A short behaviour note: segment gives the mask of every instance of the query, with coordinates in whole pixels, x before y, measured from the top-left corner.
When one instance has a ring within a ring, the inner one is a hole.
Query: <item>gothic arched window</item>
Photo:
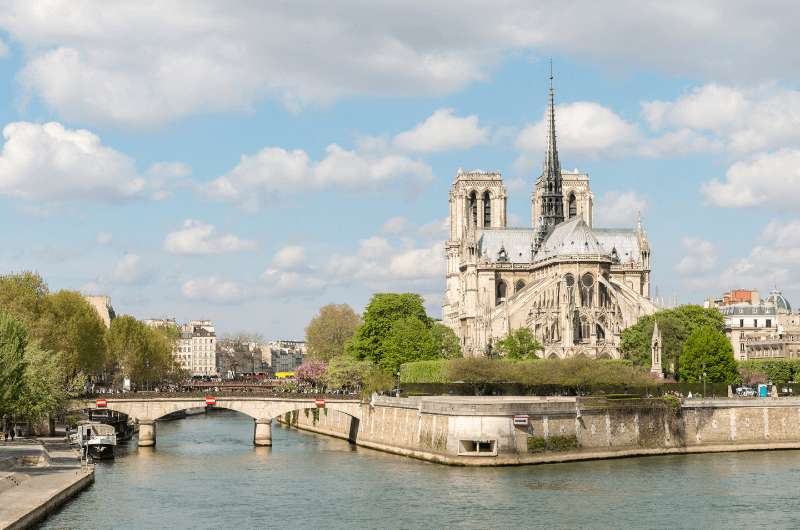
[[[596,328],[596,332],[597,340],[600,341],[604,341],[605,339],[605,333],[601,325],[597,323]]]
[[[473,226],[477,226],[477,193],[474,191],[469,194],[468,200],[468,217],[469,221]]]
[[[496,303],[499,304],[505,300],[507,292],[507,286],[505,282],[501,280],[497,283],[496,290]]]
[[[570,219],[577,216],[577,212],[576,198],[574,193],[570,193],[568,200],[568,218]]]
[[[590,326],[588,321],[585,317],[581,317],[580,323],[580,327],[581,333],[580,335],[581,341],[588,341],[590,336]]]
[[[485,191],[483,195],[483,227],[491,227],[491,197],[489,191]]]
[[[515,292],[519,292],[525,286],[525,282],[522,280],[517,280],[516,284],[515,285]]]
[[[592,275],[587,273],[581,277],[580,294],[581,301],[581,305],[585,307],[592,307],[593,303],[593,291],[594,279]]]

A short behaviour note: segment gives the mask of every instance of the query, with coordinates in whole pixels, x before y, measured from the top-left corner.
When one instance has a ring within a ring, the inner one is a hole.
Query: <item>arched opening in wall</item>
[[[551,327],[551,337],[553,342],[557,342],[560,341],[560,332],[559,328],[558,323],[553,323]]]
[[[467,205],[468,209],[468,217],[469,221],[473,227],[477,227],[477,193],[473,190],[468,197]]]
[[[483,193],[483,227],[491,227],[491,196],[488,190]]]
[[[609,304],[609,298],[607,288],[604,283],[600,282],[598,286],[599,296],[599,307],[607,307]]]
[[[587,342],[590,337],[590,325],[587,318],[583,315],[580,320],[580,338],[581,342]]]
[[[554,352],[551,352],[548,357],[550,359],[558,359],[558,355]]]
[[[526,283],[522,280],[517,280],[515,284],[515,292],[518,292],[524,288],[525,284]]]
[[[597,341],[600,342],[605,342],[605,333],[603,328],[600,324],[596,324],[596,333]]]
[[[570,219],[576,217],[577,211],[576,198],[574,193],[570,193],[568,200],[568,218]]]
[[[505,301],[507,292],[507,286],[505,282],[501,280],[497,282],[496,291],[496,304],[500,305],[499,304]]]
[[[581,278],[581,305],[584,307],[592,307],[593,303],[594,283],[594,277],[589,273],[585,273]]]

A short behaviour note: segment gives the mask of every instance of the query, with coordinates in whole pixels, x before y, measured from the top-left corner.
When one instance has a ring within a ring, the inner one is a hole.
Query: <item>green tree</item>
[[[431,327],[430,332],[438,353],[438,357],[447,359],[454,358],[459,358],[463,356],[460,345],[459,339],[451,328],[439,322],[434,322]]]
[[[43,349],[63,354],[62,358],[64,374],[70,380],[80,372],[87,374],[97,374],[106,364],[105,326],[93,307],[78,292],[62,290],[46,297],[40,325],[40,345]]]
[[[341,355],[344,351],[346,343],[352,339],[362,321],[348,304],[329,304],[320,308],[318,315],[313,318],[305,329],[306,343],[310,355],[315,358],[326,362]]]
[[[381,357],[379,363],[384,371],[394,374],[398,371],[401,364],[409,362],[434,359],[440,354],[427,324],[415,316],[407,316],[394,322],[381,344]]]
[[[36,344],[29,344],[25,350],[26,366],[25,377],[21,392],[22,403],[18,408],[18,414],[30,421],[35,422],[43,419],[59,411],[67,398],[81,391],[85,380],[82,376],[78,376],[66,382],[61,364],[61,354],[56,354],[40,349]]]
[[[393,362],[386,363],[380,362],[385,353],[384,342],[392,329],[395,322],[408,318],[415,318],[425,329],[426,338],[433,343],[429,332],[430,320],[426,314],[421,296],[416,294],[378,293],[371,298],[363,317],[363,323],[356,332],[352,340],[347,345],[347,351],[359,359],[368,360],[382,367],[394,364]]]
[[[529,328],[522,327],[510,333],[503,339],[497,342],[495,346],[506,358],[516,360],[524,359],[529,360],[533,360],[537,359],[536,352],[543,350],[543,346],[538,342]]]
[[[48,287],[40,275],[32,272],[24,272],[18,274],[0,275],[0,309],[19,319],[27,328],[31,336],[36,336],[36,328],[43,314],[48,293]]]
[[[651,343],[654,324],[657,319],[662,338],[662,365],[668,368],[672,364],[679,371],[679,359],[686,340],[693,331],[701,327],[710,327],[720,332],[724,332],[724,320],[721,313],[716,308],[705,308],[695,305],[685,305],[670,309],[661,310],[652,315],[642,316],[636,324],[625,329],[621,334],[620,349],[624,356],[639,365],[649,367],[651,360]]]
[[[150,327],[131,316],[126,315],[117,318],[113,321],[107,336],[107,344],[108,350],[113,358],[121,376],[127,376],[140,387],[148,387],[169,378],[174,369],[174,364],[172,360],[172,352],[176,338],[175,330],[158,327],[154,328]]]
[[[0,418],[4,415],[15,411],[23,400],[22,395],[26,367],[25,350],[28,344],[28,333],[21,321],[4,312],[0,312]]]
[[[705,381],[715,383],[736,383],[739,379],[736,362],[734,359],[731,344],[725,335],[711,326],[703,326],[694,330],[686,340],[680,358],[680,368],[679,375],[681,380],[692,383],[703,382],[703,373],[707,373]]]

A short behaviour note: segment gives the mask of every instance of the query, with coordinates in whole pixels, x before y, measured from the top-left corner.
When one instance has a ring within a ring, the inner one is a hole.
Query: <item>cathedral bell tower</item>
[[[562,190],[562,177],[556,142],[555,121],[554,96],[552,65],[551,62],[549,97],[547,118],[548,122],[547,147],[542,174],[537,185],[537,191],[534,195],[539,195],[539,219],[532,219],[537,228],[537,248],[551,232],[556,225],[564,221],[564,204]]]

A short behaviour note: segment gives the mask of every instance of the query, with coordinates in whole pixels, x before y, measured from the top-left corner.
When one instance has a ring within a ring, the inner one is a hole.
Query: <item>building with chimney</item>
[[[562,358],[580,355],[595,358],[619,358],[620,331],[637,322],[640,316],[654,313],[656,308],[650,298],[651,247],[639,216],[636,227],[625,229],[594,227],[594,200],[587,173],[562,171],[557,148],[555,103],[551,72],[547,119],[547,143],[542,172],[536,179],[531,199],[531,227],[512,228],[507,225],[507,193],[501,174],[496,172],[458,170],[449,194],[450,234],[445,246],[447,260],[446,285],[443,306],[443,322],[455,331],[467,356],[491,355],[495,343],[517,329],[527,326],[544,346],[541,356]]]

